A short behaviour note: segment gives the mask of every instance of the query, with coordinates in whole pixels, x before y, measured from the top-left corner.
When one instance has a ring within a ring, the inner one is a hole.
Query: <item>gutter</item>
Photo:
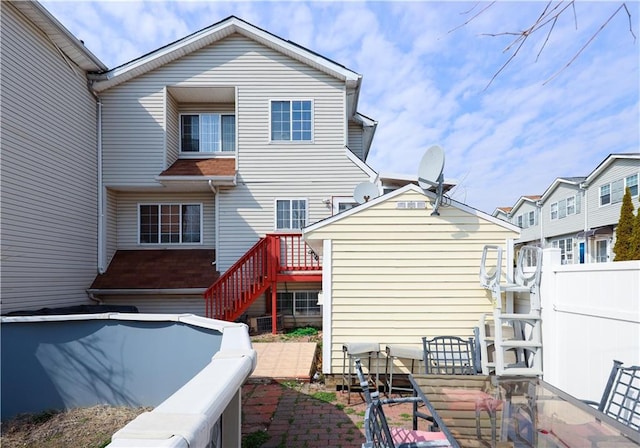
[[[102,140],[102,103],[100,97],[96,95],[98,108],[97,121],[97,159],[98,181],[98,246],[97,250],[98,264],[98,273],[103,275],[106,271],[106,267],[104,262],[105,258],[105,242],[104,221],[105,217],[104,212],[104,199],[103,176],[102,155],[103,151]]]
[[[214,241],[216,258],[212,263],[212,265],[217,265],[217,257],[219,253],[219,228],[220,230],[219,221],[219,202],[218,189],[213,185],[213,181],[208,179],[208,185],[210,189],[214,195],[214,226],[216,230],[215,235],[215,243]],[[215,270],[218,270],[217,266]]]

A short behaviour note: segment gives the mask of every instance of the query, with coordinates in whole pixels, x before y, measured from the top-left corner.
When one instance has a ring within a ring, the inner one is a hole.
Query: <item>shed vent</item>
[[[396,208],[399,209],[425,209],[426,207],[426,202],[424,201],[400,201],[396,203]]]

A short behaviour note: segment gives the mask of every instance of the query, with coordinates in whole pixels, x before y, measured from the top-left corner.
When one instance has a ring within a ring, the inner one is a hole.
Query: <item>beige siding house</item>
[[[68,306],[91,303],[85,291],[95,276],[97,263],[98,169],[96,118],[96,101],[87,85],[87,73],[107,69],[38,3],[2,1],[0,24],[1,103],[2,153],[1,175],[2,181],[1,222],[1,307],[3,313],[45,307]]]
[[[404,344],[420,347],[422,336],[453,335],[470,337],[481,314],[492,312],[490,294],[479,286],[479,272],[483,247],[487,244],[505,246],[519,237],[519,228],[449,199],[439,209],[440,216],[431,216],[434,195],[414,185],[407,185],[397,190],[379,197],[343,213],[305,228],[303,237],[323,258],[323,373],[332,374],[342,372],[342,344],[353,342],[378,342],[384,351],[385,344]]]

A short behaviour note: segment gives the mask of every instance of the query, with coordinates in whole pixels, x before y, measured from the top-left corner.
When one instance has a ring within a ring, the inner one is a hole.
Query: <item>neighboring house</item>
[[[46,307],[67,306],[90,303],[86,291],[96,274],[97,258],[97,241],[96,234],[98,210],[97,189],[98,167],[96,119],[96,101],[87,85],[87,73],[105,70],[105,66],[93,55],[38,3],[23,1],[2,1],[0,23],[1,98],[2,160],[1,166],[2,194],[0,218],[1,234],[1,267],[0,292],[2,313]]]
[[[101,270],[89,292],[104,303],[134,305],[144,312],[187,312],[230,320],[266,314],[274,304],[290,325],[320,324],[321,316],[317,296],[321,288],[321,268],[316,257],[300,241],[300,229],[340,211],[340,204],[353,204],[353,189],[359,182],[376,180],[377,174],[365,164],[377,122],[357,112],[362,76],[343,66],[233,16],[121,66],[92,77],[93,88],[100,101],[101,150],[103,159],[102,194]],[[206,312],[203,293],[218,280],[218,285],[209,291],[210,309]],[[292,256],[285,267],[285,255]],[[244,293],[242,304],[236,300]]]
[[[613,249],[615,238],[615,228],[619,220],[622,197],[627,186],[630,190],[635,210],[639,208],[640,153],[628,153],[626,154],[611,154],[603,161],[586,177],[557,178],[541,196],[522,196],[512,208],[499,208],[494,211],[493,216],[506,220],[520,227],[522,232],[518,245],[531,244],[561,249],[562,264],[592,263],[613,261],[615,255]]]
[[[377,342],[383,351],[386,343],[420,346],[422,336],[452,335],[471,336],[481,314],[493,311],[491,294],[480,286],[479,275],[483,249],[486,244],[505,246],[507,240],[519,238],[520,231],[516,226],[452,200],[447,200],[439,209],[440,216],[431,216],[434,194],[424,192],[420,187],[410,184],[304,229],[304,239],[316,252],[323,255],[323,372],[329,374],[341,373],[343,355],[342,344],[353,342]]]

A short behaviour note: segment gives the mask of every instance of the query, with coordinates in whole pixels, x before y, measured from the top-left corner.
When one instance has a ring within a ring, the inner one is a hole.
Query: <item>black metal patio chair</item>
[[[604,413],[635,430],[640,432],[640,366],[633,366],[623,367],[623,362],[614,359],[612,369],[600,402],[596,402],[588,400],[583,401],[597,408]]]
[[[425,371],[428,374],[474,375],[478,373],[475,365],[474,343],[473,338],[464,339],[454,336],[438,336],[431,339],[422,337],[424,355]]]

